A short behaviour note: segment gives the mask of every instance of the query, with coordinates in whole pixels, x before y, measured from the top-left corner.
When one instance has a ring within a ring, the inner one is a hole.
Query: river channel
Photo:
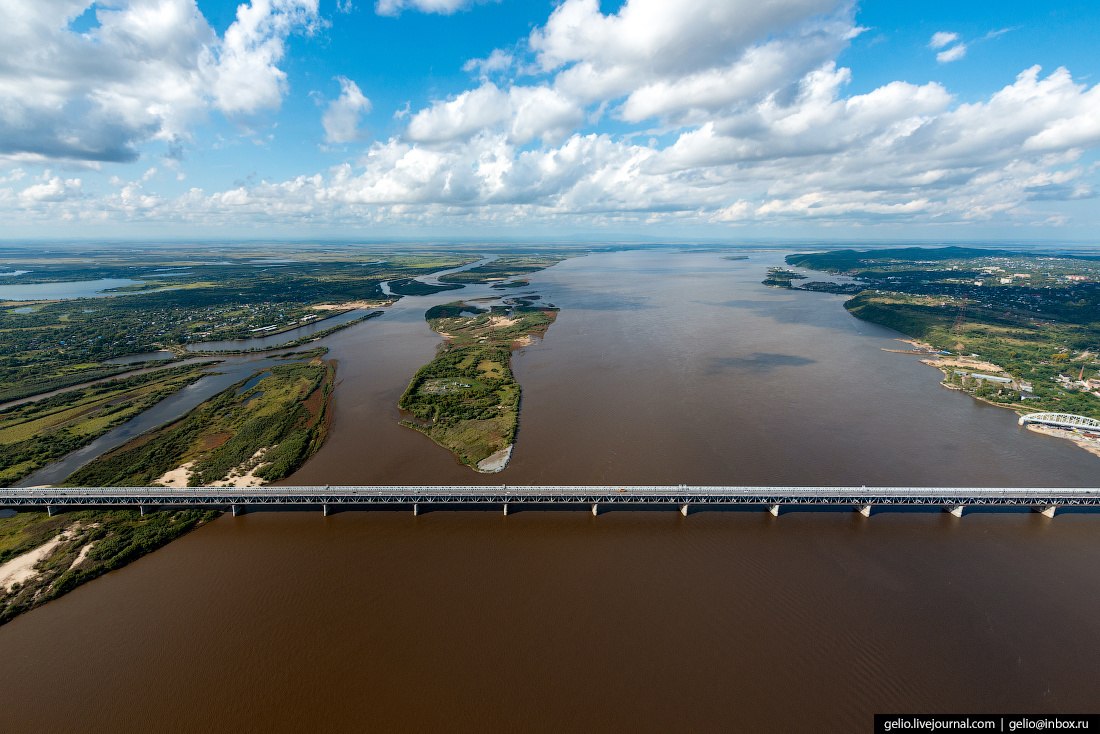
[[[687,517],[665,511],[578,512],[339,512],[253,512],[219,519],[173,544],[0,627],[0,690],[6,691],[5,724],[18,731],[306,731],[870,731],[872,713],[904,711],[1096,711],[1100,660],[1100,515],[1066,512],[1053,519],[1021,512],[883,512],[864,519],[853,512],[697,512]],[[415,369],[430,359],[440,340],[422,320],[428,305],[502,293],[484,286],[401,300],[383,315],[324,338],[339,366],[332,433],[324,447],[287,484],[613,483],[1096,486],[1100,461],[1070,444],[1019,429],[1013,414],[939,387],[939,373],[910,356],[888,353],[899,334],[853,319],[841,307],[844,297],[764,288],[758,281],[783,253],[751,250],[747,261],[724,260],[720,254],[635,251],[577,257],[534,275],[526,289],[563,308],[545,340],[518,353],[513,367],[524,390],[520,430],[511,464],[499,475],[477,475],[421,435],[398,426],[397,399]]]

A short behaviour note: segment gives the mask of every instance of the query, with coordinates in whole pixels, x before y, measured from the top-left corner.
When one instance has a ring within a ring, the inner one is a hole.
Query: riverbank
[[[1070,430],[1035,424],[1027,424],[1027,429],[1036,433],[1071,441],[1081,448],[1100,458],[1100,439],[1090,438]]]
[[[1100,332],[1096,314],[1100,304],[1100,288],[1091,274],[1093,265],[1087,258],[1055,257],[1005,251],[947,247],[860,251],[846,250],[784,257],[787,264],[853,277],[863,290],[843,304],[854,317],[903,333],[912,350],[888,350],[915,355],[944,374],[943,385],[987,403],[1019,412],[1061,412],[1100,418],[1100,394],[1094,387],[1100,380],[1100,365],[1095,348]]]
[[[318,354],[305,361],[290,361],[267,368],[217,394],[174,423],[140,436],[80,468],[65,481],[72,486],[139,486],[161,484],[168,486],[256,486],[283,478],[299,467],[321,447],[327,434],[336,367]]]
[[[143,515],[133,510],[98,510],[65,513],[51,517],[41,512],[20,513],[0,520],[0,626],[23,613],[54,599],[91,580],[151,552],[217,516],[218,512],[199,510],[162,511]]]

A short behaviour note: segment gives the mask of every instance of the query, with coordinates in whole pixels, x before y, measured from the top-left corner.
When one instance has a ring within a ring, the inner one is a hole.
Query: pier
[[[1100,488],[854,487],[702,486],[509,486],[274,486],[253,488],[201,487],[179,489],[160,487],[93,487],[0,489],[0,508],[39,509],[52,513],[64,509],[135,507],[143,511],[159,507],[200,507],[229,510],[235,516],[250,507],[283,506],[320,509],[325,516],[338,509],[406,508],[414,514],[433,509],[494,509],[508,515],[509,507],[534,509],[551,506],[573,506],[598,515],[602,509],[665,505],[687,517],[690,512],[724,506],[757,507],[777,517],[784,510],[819,507],[849,507],[868,518],[877,509],[908,507],[941,508],[959,518],[968,507],[1025,507],[1051,517],[1061,507],[1100,507]]]

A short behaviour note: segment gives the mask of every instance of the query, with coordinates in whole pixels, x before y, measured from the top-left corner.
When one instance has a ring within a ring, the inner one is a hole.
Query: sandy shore
[[[939,368],[948,367],[953,367],[964,368],[985,373],[1003,373],[1004,369],[997,365],[983,360],[961,357],[937,357],[939,358],[921,359],[923,363]]]
[[[1025,427],[1031,431],[1054,437],[1071,441],[1081,448],[1099,457],[1100,457],[1100,440],[1087,438],[1071,431],[1063,430],[1051,427],[1033,424],[1029,424]]]
[[[190,470],[195,462],[188,462],[180,466],[167,472],[155,481],[154,484],[177,488],[186,488],[189,482]]]
[[[205,486],[232,487],[258,487],[264,484],[265,480],[259,477],[255,473],[266,464],[261,460],[270,447],[265,447],[258,450],[252,457],[230,471],[228,477]],[[187,488],[194,460],[165,473],[154,483],[172,488]]]
[[[67,537],[64,533],[34,549],[12,559],[0,566],[0,588],[7,592],[17,583],[24,583],[37,575],[36,565],[50,554]]]
[[[374,301],[366,300],[359,300],[336,304],[327,303],[325,304],[317,304],[310,307],[312,310],[321,311],[346,311],[356,309],[369,309],[383,307],[392,305],[395,301],[391,300]]]
[[[477,471],[484,473],[494,473],[502,471],[506,466],[510,458],[514,446],[510,443],[508,446],[477,463]]]
[[[218,481],[209,486],[232,487],[255,487],[262,486],[266,481],[256,476],[255,472],[262,468],[266,464],[261,460],[270,447],[265,447],[258,450],[253,456],[231,471],[228,477]]]

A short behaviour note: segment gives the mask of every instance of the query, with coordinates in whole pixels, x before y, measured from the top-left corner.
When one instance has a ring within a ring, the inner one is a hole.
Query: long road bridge
[[[174,489],[162,487],[91,487],[0,489],[0,508],[43,509],[51,513],[64,508],[137,507],[143,511],[160,507],[202,507],[232,510],[234,516],[247,507],[262,506],[314,507],[327,514],[335,508],[369,508],[402,506],[417,514],[424,509],[485,507],[500,510],[507,516],[509,507],[578,506],[598,514],[600,507],[670,506],[687,515],[690,509],[723,506],[761,507],[777,517],[783,507],[850,506],[869,517],[873,508],[907,506],[942,508],[960,518],[966,506],[1026,507],[1034,509],[1051,518],[1059,507],[1100,507],[1100,488],[881,487],[676,486],[399,486],[283,486],[252,488],[212,487]]]

